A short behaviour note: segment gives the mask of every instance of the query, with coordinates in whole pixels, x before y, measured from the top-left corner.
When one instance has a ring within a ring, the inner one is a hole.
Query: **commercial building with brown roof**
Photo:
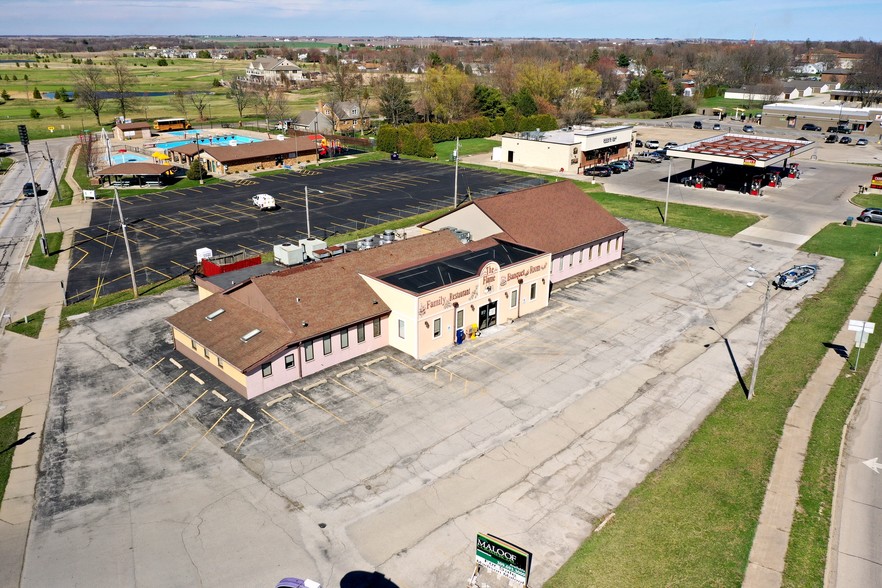
[[[551,184],[485,198],[462,205],[452,212],[422,225],[423,229],[435,231],[445,227],[453,227],[471,233],[471,238],[477,240],[503,233],[513,242],[550,253],[552,261],[551,282],[557,282],[621,258],[627,227],[570,181]]]
[[[464,205],[439,220],[436,231],[373,249],[353,252],[259,276],[249,277],[225,290],[210,295],[166,320],[171,325],[176,349],[248,399],[388,345],[419,359],[437,352],[479,331],[546,308],[552,281],[621,257],[625,227],[569,181],[483,199]],[[468,225],[474,240],[463,243],[458,235],[443,227]]]
[[[315,141],[306,137],[291,137],[280,140],[275,139],[234,145],[218,145],[189,143],[181,146],[168,149],[167,153],[171,156],[173,161],[187,167],[195,156],[202,159],[208,172],[217,175],[296,165],[300,163],[314,163],[318,161],[318,146]]]

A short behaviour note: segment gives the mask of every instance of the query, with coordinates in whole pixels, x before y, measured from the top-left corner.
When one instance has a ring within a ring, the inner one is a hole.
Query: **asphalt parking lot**
[[[273,245],[306,237],[305,188],[309,190],[310,225],[313,236],[323,238],[453,205],[454,171],[452,166],[408,160],[355,163],[257,177],[181,190],[167,190],[150,194],[125,196],[121,200],[132,247],[133,264],[139,285],[161,281],[190,271],[194,267],[197,248],[208,247],[217,255],[241,250],[256,254],[272,250]],[[95,203],[89,228],[77,232],[66,293],[69,302],[93,296],[101,278],[101,294],[131,288],[131,282],[118,215],[110,199]],[[470,194],[475,197],[536,185],[536,180],[461,167],[458,188],[460,200]],[[251,204],[251,197],[259,193],[270,193],[276,198],[279,210],[261,212]]]
[[[766,324],[767,342],[793,317],[802,299],[823,288],[842,262],[815,258],[793,250],[631,222],[624,249],[638,259],[556,290],[546,310],[485,331],[482,337],[419,362],[387,348],[251,401],[240,398],[171,350],[171,333],[162,319],[196,300],[188,288],[102,310],[82,319],[61,338],[22,586],[54,585],[271,585],[284,575],[307,576],[333,587],[351,570],[379,571],[400,587],[461,586],[473,569],[475,532],[492,532],[534,552],[533,585],[544,583],[604,515],[682,442],[738,378],[719,333],[726,337],[742,370],[753,358],[763,287],[745,268],[752,265],[770,274],[801,261],[820,262],[820,277],[799,291],[775,291]]]

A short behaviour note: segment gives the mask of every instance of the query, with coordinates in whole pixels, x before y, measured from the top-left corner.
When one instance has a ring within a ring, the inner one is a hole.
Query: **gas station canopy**
[[[780,166],[788,159],[814,148],[814,142],[807,140],[796,140],[750,135],[728,133],[666,149],[667,155],[673,158],[689,159],[695,161],[709,162],[764,168]]]

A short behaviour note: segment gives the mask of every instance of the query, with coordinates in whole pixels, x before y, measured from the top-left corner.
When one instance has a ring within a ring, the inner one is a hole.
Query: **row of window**
[[[314,360],[315,356],[314,347],[314,340],[303,342],[304,360],[307,362]],[[323,355],[327,356],[332,353],[332,334],[326,334],[322,338]],[[349,347],[349,329],[344,329],[339,332],[339,337],[340,349],[345,349]],[[366,323],[359,323],[356,327],[357,343],[362,343],[366,340],[365,329]],[[284,360],[285,370],[295,368],[295,353],[284,355]],[[373,336],[378,338],[381,334],[381,321],[380,317],[373,319]],[[262,377],[268,377],[272,375],[272,362],[263,363],[261,367]]]
[[[621,238],[617,238],[613,241],[606,241],[606,254],[608,255],[612,249],[612,244],[615,243],[615,251],[619,251]],[[569,267],[572,267],[574,263],[575,253],[572,253],[567,256]],[[578,263],[582,265],[585,250],[580,250],[578,253]],[[591,261],[593,257],[594,246],[592,246],[587,249],[588,253],[588,261]],[[559,271],[562,271],[564,266],[564,255],[559,260]],[[600,255],[602,250],[603,245],[601,244],[597,246],[597,254]]]

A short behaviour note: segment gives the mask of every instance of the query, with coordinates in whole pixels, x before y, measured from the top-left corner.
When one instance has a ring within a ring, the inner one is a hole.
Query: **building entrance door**
[[[479,320],[478,324],[479,330],[482,330],[497,324],[497,302],[495,301],[486,305],[479,307]]]

